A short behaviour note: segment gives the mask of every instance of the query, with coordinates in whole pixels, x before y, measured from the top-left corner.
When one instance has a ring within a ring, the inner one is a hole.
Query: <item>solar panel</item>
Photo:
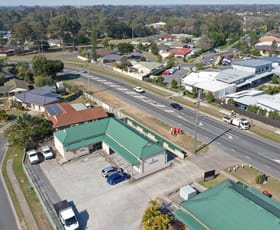
[[[59,114],[63,113],[62,112],[62,111],[58,105],[56,104],[51,105],[47,106],[47,110],[48,112],[51,116]]]

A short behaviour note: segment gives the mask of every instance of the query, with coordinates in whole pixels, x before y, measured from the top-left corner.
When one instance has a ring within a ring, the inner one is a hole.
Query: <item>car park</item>
[[[111,175],[107,178],[107,183],[111,185],[113,185],[121,182],[126,180],[130,178],[130,175],[124,172],[119,172],[115,173]]]
[[[171,103],[170,106],[175,109],[177,110],[181,110],[184,108],[182,106],[177,103]]]
[[[115,173],[122,172],[123,172],[123,169],[119,167],[111,166],[107,166],[109,167],[106,167],[101,170],[102,176],[106,178]]]
[[[41,151],[43,155],[45,160],[50,159],[52,159],[54,157],[54,153],[53,152],[49,146],[45,146],[41,148]]]
[[[38,154],[36,150],[31,150],[26,153],[31,164],[34,164],[39,163],[40,159],[39,161],[39,157]]]
[[[134,87],[133,90],[139,93],[144,93],[144,89],[140,87]]]

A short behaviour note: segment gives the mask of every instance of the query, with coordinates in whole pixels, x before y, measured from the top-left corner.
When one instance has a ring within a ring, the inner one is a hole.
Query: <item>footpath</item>
[[[14,207],[14,205],[11,199],[10,194],[8,190],[1,172],[1,174],[2,180],[10,203],[16,220],[18,230],[22,230],[23,229],[38,230],[39,228],[34,218],[26,200],[22,191],[19,183],[13,171],[13,159],[9,159],[7,162],[6,168],[9,179],[11,183],[20,207],[24,215],[25,221],[26,222],[20,222]],[[5,128],[9,125],[9,124],[0,128],[0,133],[2,133]],[[2,165],[1,163],[1,167],[2,169]]]

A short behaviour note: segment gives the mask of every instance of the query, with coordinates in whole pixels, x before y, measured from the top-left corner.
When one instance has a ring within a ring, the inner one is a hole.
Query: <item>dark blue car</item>
[[[108,184],[113,185],[121,182],[130,178],[130,175],[124,172],[118,172],[116,173],[115,173],[111,175],[107,178],[107,182]]]

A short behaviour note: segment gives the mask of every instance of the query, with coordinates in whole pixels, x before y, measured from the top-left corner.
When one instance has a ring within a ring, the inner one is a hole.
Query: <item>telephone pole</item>
[[[194,143],[193,154],[196,154],[197,148],[197,133],[198,125],[199,113],[201,98],[201,89],[198,89],[198,94],[197,101],[194,103],[197,105],[196,110],[196,117],[195,121],[194,134]]]

